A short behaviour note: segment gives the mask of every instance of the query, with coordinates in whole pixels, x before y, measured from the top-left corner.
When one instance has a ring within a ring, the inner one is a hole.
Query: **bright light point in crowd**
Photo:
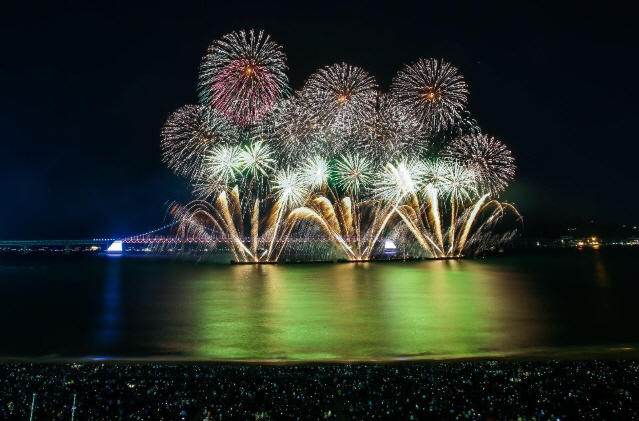
[[[122,252],[123,250],[122,245],[122,241],[120,240],[116,240],[108,247],[107,252]]]
[[[385,240],[385,249],[388,250],[393,250],[397,248],[394,242],[390,240]]]

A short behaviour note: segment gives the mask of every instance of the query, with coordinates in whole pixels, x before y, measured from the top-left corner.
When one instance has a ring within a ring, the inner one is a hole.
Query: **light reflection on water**
[[[199,322],[189,336],[196,345],[194,352],[197,356],[208,358],[271,359],[336,359],[349,360],[421,357],[467,356],[505,352],[536,345],[541,339],[542,329],[534,322],[536,309],[525,288],[512,289],[507,273],[473,261],[434,261],[414,263],[378,263],[323,265],[291,265],[231,266],[225,279],[220,279],[216,270],[195,280],[188,299],[192,304],[192,316]]]
[[[534,354],[538,350],[554,351],[598,348],[635,349],[639,341],[639,307],[639,268],[634,250],[625,254],[605,251],[539,255],[470,260],[345,264],[220,265],[124,256],[120,258],[43,258],[31,256],[0,260],[0,358],[20,357],[43,358],[87,358],[107,356],[111,358],[293,361],[310,360],[371,360],[437,358]]]

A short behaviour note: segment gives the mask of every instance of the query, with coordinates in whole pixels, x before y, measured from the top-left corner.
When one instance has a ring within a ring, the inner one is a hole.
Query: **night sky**
[[[600,9],[584,7],[585,2],[544,7],[531,3],[490,5],[478,1],[469,6],[449,2],[385,3],[362,2],[313,5],[308,2],[274,5],[269,2],[137,2],[95,4],[52,2],[0,5],[0,140],[0,239],[117,237],[137,234],[164,224],[167,203],[188,201],[191,196],[188,185],[160,162],[160,130],[168,115],[183,104],[196,102],[197,69],[209,43],[235,29],[264,29],[286,51],[292,88],[298,89],[312,72],[322,66],[344,61],[368,69],[385,91],[397,70],[419,58],[444,58],[458,67],[470,86],[469,109],[484,131],[506,142],[516,156],[517,177],[500,199],[514,203],[525,217],[526,236],[560,231],[576,223],[639,224],[636,168],[638,152],[637,50],[632,23],[634,12],[605,1]]]

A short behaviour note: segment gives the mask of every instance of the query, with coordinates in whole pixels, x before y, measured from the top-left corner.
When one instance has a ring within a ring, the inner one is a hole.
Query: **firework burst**
[[[206,197],[227,189],[237,182],[243,168],[243,155],[242,150],[239,146],[218,145],[208,151],[204,158],[203,168],[199,176],[195,180],[195,192],[201,197]]]
[[[299,95],[301,106],[308,115],[307,117],[311,122],[326,130],[338,139],[355,134],[363,123],[370,120],[374,116],[377,93],[377,85],[373,77],[367,72],[360,68],[343,63],[325,67],[310,76]]]
[[[428,130],[435,133],[446,128],[458,119],[467,102],[468,89],[463,77],[457,73],[457,69],[449,63],[442,60],[430,59],[420,59],[415,63],[407,66],[397,74],[392,83],[392,89],[400,104],[411,110],[424,123]]]
[[[435,159],[426,161],[423,164],[422,170],[420,174],[421,176],[418,181],[422,190],[427,193],[427,189],[433,188],[439,191],[443,191],[446,189],[446,185],[448,181],[448,172],[449,170],[448,161]]]
[[[274,153],[269,145],[262,141],[258,141],[244,147],[241,151],[238,160],[239,158],[240,169],[245,172],[251,177],[266,177],[273,171],[275,164]]]
[[[343,63],[324,67],[311,75],[301,90],[290,97],[284,53],[263,32],[239,31],[226,35],[211,45],[200,68],[199,83],[200,105],[183,107],[170,116],[162,131],[162,159],[177,173],[190,178],[200,199],[175,212],[179,235],[210,239],[211,246],[224,241],[236,261],[273,262],[308,243],[310,250],[325,249],[328,244],[349,260],[367,260],[376,256],[387,237],[398,240],[403,250],[416,250],[432,257],[457,257],[488,248],[512,237],[513,231],[498,235],[494,227],[507,211],[517,211],[510,205],[489,200],[491,195],[499,194],[514,177],[515,167],[510,151],[500,141],[482,134],[466,107],[468,91],[466,83],[455,67],[442,60],[420,60],[402,69],[393,80],[390,93],[380,93],[373,77],[363,69]]]
[[[309,193],[308,186],[300,173],[289,168],[286,168],[275,174],[273,181],[273,188],[272,190],[278,203],[286,207],[290,207],[297,206],[303,203]]]
[[[354,197],[358,197],[361,191],[369,188],[373,179],[373,166],[369,161],[355,154],[346,154],[337,159],[335,165],[335,178],[336,184],[348,194]]]
[[[241,126],[260,119],[271,110],[279,99],[287,95],[289,91],[288,84],[286,58],[280,46],[272,41],[262,31],[256,32],[252,30],[248,32],[242,31],[232,32],[215,41],[209,48],[200,69],[199,86],[201,103],[222,112],[228,118]]]
[[[395,165],[388,163],[378,178],[374,191],[377,198],[387,202],[398,203],[408,196],[417,195],[419,188],[419,184],[418,180],[422,177],[423,170],[423,164],[418,161],[401,161]]]
[[[330,157],[330,146],[327,141],[330,137],[330,133],[321,129],[319,125],[304,108],[300,103],[299,97],[280,102],[274,109],[270,119],[272,125],[269,138],[280,147],[278,151],[281,162],[287,165],[295,165],[312,157],[318,155]]]
[[[467,166],[455,160],[447,160],[442,162],[444,167],[443,174],[444,178],[440,184],[440,188],[443,193],[456,201],[470,200],[478,193],[475,172]]]
[[[329,162],[323,157],[319,155],[305,161],[301,166],[300,175],[303,183],[311,190],[320,189],[327,185],[329,177]]]
[[[189,178],[198,176],[202,169],[204,158],[209,150],[215,146],[227,144],[233,141],[237,135],[235,127],[214,110],[208,110],[204,107],[196,105],[187,105],[180,108],[169,116],[162,130],[162,137],[161,144],[163,161],[178,174]]]
[[[378,95],[375,112],[371,118],[363,122],[359,131],[353,140],[355,147],[359,153],[364,155],[374,162],[383,165],[387,162],[404,157],[416,158],[422,154],[427,148],[429,140],[423,126],[407,108],[399,104],[394,95],[384,93]]]
[[[496,195],[504,189],[514,177],[516,167],[514,164],[514,158],[508,148],[500,140],[487,135],[479,134],[460,137],[452,141],[445,149],[443,155],[448,156],[463,163],[473,170],[477,175],[478,182],[481,190],[489,193],[492,195]]]

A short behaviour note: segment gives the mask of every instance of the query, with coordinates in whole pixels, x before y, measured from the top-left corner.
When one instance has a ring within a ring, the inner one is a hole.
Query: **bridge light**
[[[116,240],[108,247],[107,252],[121,252],[123,251],[122,242],[121,240]]]

